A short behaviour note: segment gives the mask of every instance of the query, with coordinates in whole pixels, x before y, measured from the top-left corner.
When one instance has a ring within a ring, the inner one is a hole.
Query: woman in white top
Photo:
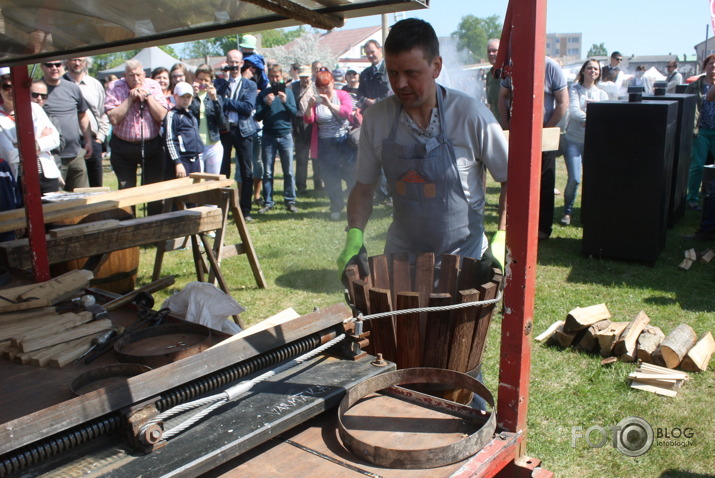
[[[59,133],[46,114],[41,106],[32,102],[31,107],[41,183],[42,192],[55,192],[59,190],[60,171],[56,164],[53,155],[49,152],[61,145]],[[20,158],[17,143],[13,88],[8,69],[2,68],[0,72],[0,96],[2,100],[0,107],[0,156],[8,162],[16,179],[20,182],[18,175],[20,171]]]
[[[586,61],[581,68],[577,79],[578,83],[571,87],[569,93],[569,118],[565,133],[565,159],[568,175],[567,183],[564,194],[565,205],[564,214],[561,220],[561,225],[570,225],[572,212],[578,187],[581,181],[582,167],[582,156],[584,147],[587,107],[589,103],[608,100],[608,94],[597,86],[601,73],[599,61],[591,59]]]

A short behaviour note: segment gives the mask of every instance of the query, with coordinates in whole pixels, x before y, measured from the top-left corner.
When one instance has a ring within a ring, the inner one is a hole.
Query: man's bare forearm
[[[351,191],[348,200],[347,207],[348,227],[357,229],[364,230],[372,213],[373,207],[373,195],[378,183],[368,184],[357,182]]]

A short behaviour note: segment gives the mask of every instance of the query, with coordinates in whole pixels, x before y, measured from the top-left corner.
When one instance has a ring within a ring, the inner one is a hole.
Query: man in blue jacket
[[[268,76],[271,86],[262,90],[258,97],[256,104],[256,120],[263,121],[263,135],[262,142],[263,150],[262,159],[264,163],[263,188],[265,202],[259,213],[265,213],[274,208],[273,193],[273,174],[276,152],[279,152],[284,179],[284,200],[286,208],[289,212],[297,212],[294,174],[293,169],[293,139],[291,130],[293,117],[298,113],[293,92],[284,84],[282,70],[279,65],[275,65],[270,68]]]
[[[253,136],[257,129],[256,123],[251,117],[255,108],[257,89],[255,82],[242,78],[240,70],[243,64],[243,57],[241,52],[237,50],[232,50],[227,53],[226,65],[223,69],[228,72],[228,79],[218,78],[214,83],[218,95],[224,97],[224,109],[226,113],[229,126],[228,130],[220,135],[224,150],[221,172],[230,176],[231,151],[235,146],[237,167],[236,180],[241,182],[240,193],[240,208],[246,222],[253,221],[250,215],[252,194],[251,188],[253,183],[252,170]]]

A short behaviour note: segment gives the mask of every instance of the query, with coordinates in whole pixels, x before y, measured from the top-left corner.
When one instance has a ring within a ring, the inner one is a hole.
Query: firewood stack
[[[534,340],[550,345],[557,345],[565,348],[571,346],[589,353],[598,353],[605,358],[603,363],[610,363],[615,361],[634,362],[638,361],[643,365],[635,372],[646,374],[645,383],[639,381],[638,376],[632,377],[634,383],[649,386],[642,389],[657,387],[658,376],[652,377],[653,374],[658,374],[669,392],[676,392],[683,380],[687,380],[687,374],[671,371],[676,368],[688,372],[698,372],[705,371],[715,350],[715,341],[710,331],[698,335],[688,324],[681,324],[667,335],[658,327],[650,325],[650,318],[641,310],[630,322],[611,321],[612,316],[605,304],[597,304],[589,307],[572,309],[564,321],[557,321]]]
[[[468,257],[462,258],[458,255],[442,254],[440,268],[435,267],[435,254],[423,253],[416,256],[415,265],[411,267],[406,254],[381,255],[369,257],[369,274],[361,279],[357,266],[351,265],[346,268],[347,288],[352,302],[363,315],[427,307],[441,307],[455,304],[493,299],[497,296],[502,277],[501,270],[493,269],[491,281],[478,285],[475,277],[477,261]],[[444,368],[461,372],[470,372],[480,365],[489,326],[495,305],[491,304],[448,310],[435,310],[390,316],[370,320],[365,323],[365,330],[370,332],[367,352],[395,362],[398,368],[427,367]],[[471,401],[471,392],[463,391],[443,393],[444,398],[464,403]]]
[[[77,296],[89,283],[92,278],[92,272],[84,270],[75,270],[43,283],[1,290],[2,300],[0,304],[0,356],[17,363],[45,367],[60,368],[74,361],[90,347],[94,338],[112,327],[112,322],[108,319],[95,320],[91,312],[68,313],[60,314],[52,306],[71,297]]]

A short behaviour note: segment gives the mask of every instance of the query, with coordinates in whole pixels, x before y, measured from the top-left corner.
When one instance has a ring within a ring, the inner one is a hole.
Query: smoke
[[[458,50],[455,41],[452,37],[440,37],[440,51],[443,61],[443,66],[442,71],[437,80],[438,83],[446,87],[461,91],[481,101],[484,101],[485,95],[485,83],[483,77],[484,68],[475,68],[476,65],[470,65],[470,56],[466,50]],[[490,69],[490,65],[486,64],[486,70]]]

